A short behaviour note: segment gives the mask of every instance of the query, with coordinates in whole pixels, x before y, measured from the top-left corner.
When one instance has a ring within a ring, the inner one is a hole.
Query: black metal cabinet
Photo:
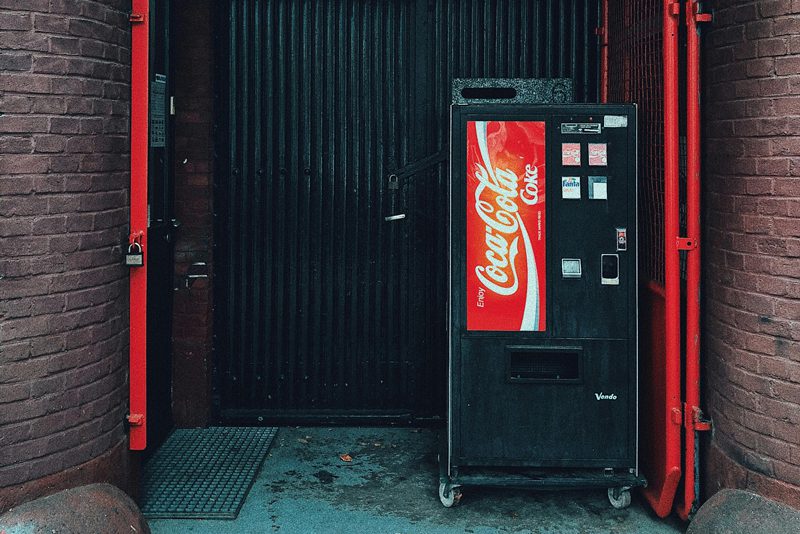
[[[504,484],[509,472],[494,477],[476,474],[480,468],[544,468],[523,485],[549,485],[557,472],[561,485],[627,487],[639,484],[637,460],[637,320],[636,171],[636,109],[630,105],[503,105],[452,107],[451,218],[450,391],[447,460],[443,474],[444,503],[452,502],[452,489],[475,483]],[[491,152],[501,143],[512,148]],[[514,308],[525,306],[520,320]],[[528,291],[524,301],[514,294]]]

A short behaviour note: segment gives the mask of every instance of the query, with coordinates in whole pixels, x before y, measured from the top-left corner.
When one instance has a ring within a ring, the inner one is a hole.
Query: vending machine
[[[603,487],[616,508],[630,504],[630,488],[644,484],[637,464],[637,182],[636,107],[631,105],[511,105],[455,105],[451,107],[449,366],[448,438],[440,456],[441,473],[439,495],[445,507],[458,503],[463,487],[482,485],[545,488]]]

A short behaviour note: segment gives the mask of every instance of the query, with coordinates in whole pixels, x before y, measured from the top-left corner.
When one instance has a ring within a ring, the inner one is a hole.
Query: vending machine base
[[[525,491],[550,491],[599,488],[606,488],[609,501],[612,507],[619,509],[627,508],[631,503],[631,489],[648,485],[645,478],[625,469],[552,469],[484,468],[449,466],[447,454],[446,440],[442,440],[442,446],[438,455],[439,465],[439,484],[438,493],[442,505],[448,508],[459,505],[462,495],[462,489],[470,487],[491,487],[517,489]]]

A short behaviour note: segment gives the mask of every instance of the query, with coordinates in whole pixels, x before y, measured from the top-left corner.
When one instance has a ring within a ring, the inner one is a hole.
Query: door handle
[[[184,281],[184,288],[191,288],[198,279],[205,279],[209,278],[207,268],[207,264],[204,262],[194,262],[189,267],[183,277]]]

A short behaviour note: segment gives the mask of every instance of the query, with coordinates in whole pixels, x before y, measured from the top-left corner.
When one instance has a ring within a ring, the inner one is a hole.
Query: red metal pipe
[[[602,0],[601,7],[601,24],[599,33],[600,35],[600,103],[608,103],[609,83],[609,34],[609,7],[608,0]]]
[[[686,322],[685,402],[684,409],[685,433],[684,498],[677,510],[680,517],[687,519],[695,500],[695,451],[696,436],[691,424],[692,408],[699,405],[699,291],[700,275],[699,248],[687,251]],[[687,35],[687,236],[695,247],[699,247],[699,182],[700,178],[699,114],[699,57],[697,28],[694,16],[695,2],[691,2],[686,8]]]
[[[681,378],[680,345],[681,338],[680,317],[680,279],[678,243],[679,239],[679,164],[678,37],[680,2],[673,0],[663,0],[662,10],[663,24],[663,121],[664,149],[664,207],[665,299],[664,342],[665,356],[663,373],[665,401],[663,405],[664,435],[653,439],[663,438],[664,466],[664,485],[647,487],[643,493],[657,515],[664,518],[671,512],[680,477],[681,465],[681,435],[682,417],[680,393]]]
[[[130,226],[132,236],[140,236],[144,257],[143,266],[131,268],[129,291],[130,312],[129,371],[129,411],[128,420],[130,425],[129,448],[133,450],[144,450],[147,442],[146,427],[146,347],[147,267],[147,214],[148,124],[149,48],[149,0],[133,0],[132,13],[130,18],[132,26],[131,77],[131,169]]]
[[[685,393],[684,416],[685,438],[684,473],[684,491],[683,502],[677,507],[678,515],[687,520],[697,503],[698,497],[696,471],[696,455],[697,431],[703,427],[700,409],[700,298],[701,255],[700,242],[700,182],[701,178],[700,109],[700,36],[698,23],[710,21],[709,15],[699,13],[701,4],[696,0],[691,0],[686,9],[687,42],[687,242],[686,331]]]
[[[680,318],[680,258],[677,244],[680,232],[679,220],[679,73],[678,42],[680,3],[673,0],[664,0],[663,27],[664,111],[664,182],[665,294],[666,404],[666,419],[672,423],[667,425],[665,438],[668,465],[681,466],[681,412],[680,383],[681,379],[680,350],[681,335]],[[657,514],[665,516],[671,511],[673,496],[667,499],[665,494]]]

